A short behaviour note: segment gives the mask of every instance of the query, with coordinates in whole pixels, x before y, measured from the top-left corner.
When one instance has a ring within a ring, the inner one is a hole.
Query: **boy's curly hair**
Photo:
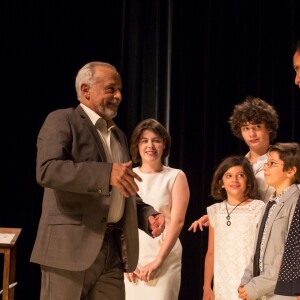
[[[231,130],[234,136],[235,136],[241,140],[243,140],[241,129],[242,126],[249,122],[251,124],[260,124],[264,123],[266,127],[270,132],[270,142],[276,138],[279,124],[279,120],[278,115],[274,107],[269,104],[260,98],[251,96],[247,96],[244,101],[236,105],[235,106],[233,112],[228,121],[231,127]]]

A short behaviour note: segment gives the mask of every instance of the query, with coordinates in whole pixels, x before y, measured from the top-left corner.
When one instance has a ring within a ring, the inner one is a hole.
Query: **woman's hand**
[[[146,282],[147,282],[156,278],[160,267],[162,263],[157,258],[156,260],[146,265],[142,268],[141,267],[140,274],[140,279]]]

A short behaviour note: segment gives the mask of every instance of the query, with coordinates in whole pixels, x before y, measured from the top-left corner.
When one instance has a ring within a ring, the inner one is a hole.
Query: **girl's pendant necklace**
[[[231,217],[230,216],[235,209],[240,205],[247,200],[249,199],[247,198],[246,198],[233,208],[230,213],[229,213],[227,205],[227,200],[225,200],[225,204],[227,213],[226,220],[227,218],[227,223],[226,221],[227,226],[230,226],[231,224],[231,220],[230,222]]]

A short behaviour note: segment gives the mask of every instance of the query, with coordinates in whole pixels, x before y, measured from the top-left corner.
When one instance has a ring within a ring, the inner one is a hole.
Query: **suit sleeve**
[[[153,207],[143,202],[141,198],[137,195],[136,200],[137,207],[138,225],[139,229],[143,230],[146,233],[151,236],[152,236],[150,229],[149,231],[148,220],[149,216],[159,214]]]
[[[272,266],[266,267],[266,270],[256,277],[253,277],[249,282],[245,284],[245,289],[250,299],[256,299],[262,296],[273,292],[274,291],[278,276],[278,272],[281,258],[282,258],[282,255],[277,255]],[[246,272],[249,272],[249,269],[246,269]]]
[[[109,180],[112,167],[112,163],[102,162],[100,155],[92,136],[84,125],[83,121],[67,110],[58,110],[49,114],[44,123],[38,135],[37,144],[36,179],[41,186],[63,191],[87,194],[93,193],[108,194],[110,189]]]

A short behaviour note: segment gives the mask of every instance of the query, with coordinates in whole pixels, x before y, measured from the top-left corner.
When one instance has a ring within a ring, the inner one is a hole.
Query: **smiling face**
[[[242,200],[244,197],[246,189],[247,183],[247,179],[246,175],[242,166],[235,166],[230,168],[223,174],[222,179],[223,185],[227,193],[228,197],[228,198],[233,197],[237,199]]]
[[[270,131],[266,128],[265,124],[252,124],[248,122],[241,127],[241,131],[243,138],[245,142],[248,146],[250,150],[258,152],[266,153],[267,148],[268,149],[270,142]]]
[[[282,191],[289,186],[294,182],[295,168],[287,169],[289,170],[284,171],[284,163],[280,158],[279,153],[276,151],[271,151],[268,156],[268,160],[264,167],[264,175],[265,179],[268,184],[276,189],[276,194],[278,195]]]
[[[163,154],[164,146],[163,138],[151,130],[143,130],[138,145],[138,150],[141,157],[142,163],[146,162],[151,163],[156,162],[160,164],[162,155]]]
[[[114,118],[117,114],[117,110],[122,98],[121,90],[122,86],[120,76],[117,71],[109,67],[103,66],[96,66],[94,70],[93,80],[93,84],[82,84],[81,89],[82,95],[81,102],[87,106],[101,116],[104,120],[110,120]]]

